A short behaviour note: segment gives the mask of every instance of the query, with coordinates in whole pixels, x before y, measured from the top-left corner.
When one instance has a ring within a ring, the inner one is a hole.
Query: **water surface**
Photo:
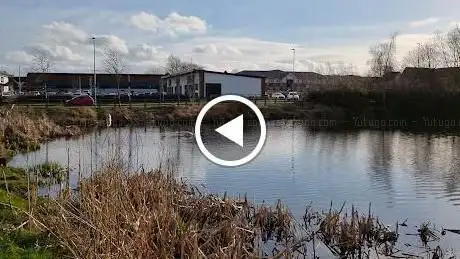
[[[154,127],[150,128],[127,128],[102,130],[71,140],[59,139],[43,145],[39,151],[17,156],[10,162],[10,166],[25,166],[50,160],[65,164],[70,163],[73,184],[78,178],[78,172],[87,175],[97,170],[107,158],[121,153],[126,166],[132,170],[140,168],[155,168],[159,166],[173,166],[178,175],[190,182],[204,187],[210,192],[247,195],[252,201],[273,203],[280,199],[286,202],[296,216],[300,216],[308,203],[312,202],[314,207],[327,209],[331,200],[339,207],[344,200],[366,212],[370,202],[374,212],[388,224],[393,225],[408,218],[412,226],[423,221],[429,221],[446,228],[460,228],[460,137],[444,135],[417,134],[383,131],[328,132],[312,131],[298,121],[279,121],[267,123],[267,141],[260,155],[248,164],[237,168],[225,168],[211,163],[202,155],[193,139],[180,137],[175,130]],[[459,249],[460,237],[452,234],[443,245]],[[227,144],[211,142],[207,144],[225,153]],[[256,141],[248,130],[248,144]]]

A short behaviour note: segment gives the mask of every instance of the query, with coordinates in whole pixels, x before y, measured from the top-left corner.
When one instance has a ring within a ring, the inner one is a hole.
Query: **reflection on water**
[[[311,201],[319,208],[325,208],[332,200],[336,204],[346,201],[367,210],[370,201],[375,212],[389,224],[409,218],[415,224],[427,220],[447,228],[460,228],[460,138],[455,136],[439,136],[385,131],[333,132],[309,131],[302,123],[293,121],[268,122],[267,129],[267,141],[260,155],[249,164],[236,168],[226,168],[214,165],[203,157],[193,139],[180,137],[176,132],[162,128],[135,128],[109,129],[97,132],[72,140],[58,140],[48,143],[39,151],[24,155],[16,156],[9,164],[13,166],[25,166],[28,157],[29,164],[47,161],[46,152],[50,160],[67,164],[67,148],[69,148],[73,184],[78,178],[78,171],[87,176],[101,168],[107,157],[118,158],[124,162],[124,166],[130,170],[163,166],[173,166],[179,177],[183,177],[196,184],[203,185],[211,192],[235,194],[247,194],[249,198],[259,202],[263,201],[274,202],[278,199],[285,200],[296,216],[303,212],[305,204]],[[226,150],[226,143],[210,143],[214,148]],[[460,243],[460,239],[454,239],[453,243]]]

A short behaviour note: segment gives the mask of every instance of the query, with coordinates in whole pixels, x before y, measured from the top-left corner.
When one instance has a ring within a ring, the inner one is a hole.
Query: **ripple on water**
[[[267,123],[268,138],[260,155],[249,164],[235,168],[223,168],[212,164],[201,155],[195,143],[181,140],[174,136],[176,130],[170,131],[156,128],[146,129],[107,129],[98,134],[91,133],[75,140],[57,140],[48,144],[48,157],[52,160],[67,165],[67,151],[68,146],[72,154],[70,162],[73,168],[78,168],[79,152],[86,171],[91,168],[89,161],[96,161],[90,157],[97,149],[99,153],[97,160],[99,164],[103,163],[106,152],[118,149],[124,154],[133,154],[134,164],[149,167],[156,167],[166,158],[173,160],[181,170],[179,175],[198,185],[204,184],[209,191],[234,195],[247,193],[248,199],[273,203],[280,199],[284,200],[297,216],[304,212],[306,204],[312,202],[314,207],[320,209],[328,209],[331,200],[336,208],[345,201],[366,211],[371,201],[374,212],[386,222],[394,222],[410,217],[415,225],[421,220],[429,220],[437,224],[458,228],[458,216],[460,212],[460,151],[458,137],[431,137],[426,134],[422,135],[393,132],[362,131],[356,132],[311,132],[302,123]],[[29,164],[44,162],[46,158],[45,145],[41,150],[28,155]],[[18,155],[10,164],[16,166],[25,166],[26,156]]]

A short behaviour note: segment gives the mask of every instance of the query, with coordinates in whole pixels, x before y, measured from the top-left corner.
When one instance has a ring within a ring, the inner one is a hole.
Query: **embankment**
[[[186,105],[166,105],[150,107],[134,107],[130,108],[126,106],[97,108],[89,107],[67,107],[57,106],[48,108],[31,106],[27,107],[21,106],[0,108],[0,150],[0,157],[9,157],[19,152],[31,151],[37,149],[42,142],[60,137],[70,137],[79,135],[97,127],[106,127],[107,114],[111,115],[112,126],[143,125],[148,125],[166,123],[170,124],[179,123],[193,123],[203,105],[194,104]],[[307,105],[302,105],[290,103],[281,103],[260,108],[266,120],[312,118],[321,114],[329,108],[320,108]],[[213,108],[204,119],[205,122],[219,121],[232,119],[236,116],[243,113],[250,119],[256,117],[246,106],[227,103],[222,103]],[[329,109],[328,114],[341,115],[340,109]]]

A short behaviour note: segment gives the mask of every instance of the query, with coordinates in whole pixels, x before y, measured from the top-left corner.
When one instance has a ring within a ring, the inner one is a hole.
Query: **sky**
[[[460,0],[388,0],[384,1],[366,0],[287,0],[283,1],[263,0],[195,0],[170,0],[166,1],[144,0],[82,0],[76,1],[48,0],[2,0],[0,6],[0,69],[17,75],[19,64],[23,73],[32,71],[34,66],[33,55],[39,49],[54,59],[52,72],[93,72],[93,44],[91,37],[96,37],[96,65],[98,73],[104,71],[104,51],[108,48],[116,50],[128,63],[127,72],[136,73],[161,72],[167,58],[171,53],[185,60],[200,64],[207,69],[220,71],[261,70],[277,69],[292,70],[293,60],[297,71],[325,72],[326,64],[332,64],[336,70],[343,66],[352,67],[355,73],[364,75],[368,72],[369,47],[379,42],[386,41],[397,32],[396,47],[397,60],[402,60],[409,50],[416,47],[418,42],[429,41],[435,31],[446,32],[460,21]]]

